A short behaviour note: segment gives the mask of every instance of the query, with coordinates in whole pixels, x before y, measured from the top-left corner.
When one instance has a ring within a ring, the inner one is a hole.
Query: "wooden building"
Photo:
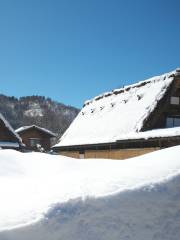
[[[18,134],[17,134],[9,123],[0,112],[0,149],[13,149],[20,150],[22,147],[23,146],[22,141]]]
[[[32,126],[24,126],[17,129],[16,132],[17,133],[21,136],[23,142],[26,146],[26,149],[36,151],[49,151],[51,147],[52,144],[51,143],[53,138],[57,137],[56,136],[53,132],[35,125],[30,125]]]
[[[98,96],[91,100],[85,102],[84,106],[79,114],[67,130],[53,149],[60,154],[72,157],[81,158],[100,158],[123,159],[136,156],[159,149],[180,144],[180,69],[176,69],[175,71],[148,79],[144,81],[105,93]]]

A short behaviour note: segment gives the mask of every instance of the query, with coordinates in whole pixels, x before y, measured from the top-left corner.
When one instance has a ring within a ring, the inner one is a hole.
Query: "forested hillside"
[[[19,98],[4,96],[6,95],[0,95],[0,111],[15,129],[22,126],[27,125],[35,124],[48,129],[58,134],[59,136],[62,135],[67,128],[76,116],[79,111],[78,109],[70,106],[67,106],[61,103],[52,100],[43,96],[28,96]]]

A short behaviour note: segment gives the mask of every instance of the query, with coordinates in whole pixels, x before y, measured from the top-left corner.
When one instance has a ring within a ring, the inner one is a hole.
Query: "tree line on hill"
[[[22,126],[32,125],[34,124],[48,129],[56,133],[60,137],[69,126],[79,112],[79,109],[54,101],[50,98],[47,98],[43,96],[34,96],[36,95],[23,97],[18,98],[6,96],[1,94],[0,97],[0,111],[13,127],[15,129],[16,129]]]

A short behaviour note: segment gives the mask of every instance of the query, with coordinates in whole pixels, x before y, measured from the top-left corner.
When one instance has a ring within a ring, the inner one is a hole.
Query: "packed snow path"
[[[124,240],[128,239],[133,240],[180,240],[180,147],[178,146],[124,161],[97,160],[93,159],[85,160],[80,160],[68,158],[60,156],[55,156],[39,153],[21,153],[11,150],[0,150],[0,189],[1,193],[0,202],[0,240],[28,240],[32,239],[37,240],[76,240]]]

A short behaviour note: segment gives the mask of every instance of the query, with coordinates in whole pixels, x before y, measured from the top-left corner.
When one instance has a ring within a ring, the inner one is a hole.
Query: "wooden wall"
[[[86,150],[84,156],[85,160],[87,158],[98,158],[113,159],[117,159],[121,160],[133,157],[142,155],[147,153],[152,152],[156,150],[159,150],[159,147],[155,148],[141,148],[133,149],[109,150]],[[63,151],[58,153],[61,155],[62,155],[75,158],[79,158],[79,152],[77,151]]]
[[[40,139],[41,143],[41,145],[45,150],[49,150],[51,146],[50,147],[51,143],[50,145],[50,139],[49,135],[46,134],[41,131],[39,131],[39,130],[35,128],[30,128],[32,129],[29,129],[25,131],[19,133],[20,137],[21,137],[23,142],[27,147],[27,148],[32,150],[36,150],[37,149],[33,149],[30,145],[30,140],[28,139],[32,138],[36,138]]]
[[[11,132],[7,127],[6,128],[4,124],[0,119],[0,141],[5,141],[14,142],[18,142],[18,140]]]
[[[166,94],[165,93],[165,97],[160,100],[156,108],[144,122],[143,126],[144,127],[140,130],[143,131],[160,128],[166,128],[166,118],[170,116],[180,115],[180,105],[174,105],[170,103],[170,99],[172,95],[173,96],[180,97],[180,77],[176,77],[175,80],[170,86]]]

